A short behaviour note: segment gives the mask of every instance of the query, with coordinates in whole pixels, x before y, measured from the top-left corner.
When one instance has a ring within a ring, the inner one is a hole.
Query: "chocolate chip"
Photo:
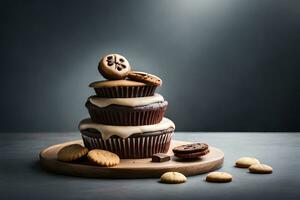
[[[127,66],[123,64],[121,64],[121,67],[125,69]]]

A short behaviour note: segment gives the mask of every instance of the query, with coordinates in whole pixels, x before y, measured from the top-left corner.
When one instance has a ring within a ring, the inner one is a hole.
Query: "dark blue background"
[[[192,131],[300,131],[299,85],[300,71],[300,1],[279,1],[263,0],[241,1],[235,0],[219,1],[215,0],[199,1],[194,0],[116,1],[47,1],[29,0],[27,1],[1,1],[0,14],[1,18],[1,38],[0,59],[1,73],[0,132],[59,131],[72,131],[77,129],[78,122],[88,115],[84,106],[86,98],[94,92],[87,87],[90,82],[102,79],[97,70],[97,63],[102,56],[111,52],[118,52],[127,57],[135,69],[149,72],[161,76],[164,82],[159,92],[170,102],[167,114],[177,124],[177,130]]]

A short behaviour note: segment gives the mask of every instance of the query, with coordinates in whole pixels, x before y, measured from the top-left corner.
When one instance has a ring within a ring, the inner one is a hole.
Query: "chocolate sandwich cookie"
[[[149,85],[142,82],[135,81],[131,80],[113,80],[109,81],[108,80],[104,81],[98,81],[92,83],[88,86],[94,89],[98,97],[107,98],[129,98],[140,97],[153,96],[157,86],[153,85]]]
[[[207,144],[203,143],[195,143],[193,144],[189,144],[178,146],[173,149],[173,152],[176,157],[187,159],[191,159],[200,157],[205,155],[209,153],[209,148]]]
[[[156,95],[150,97],[130,98],[111,98],[103,98],[91,97],[86,101],[86,106],[93,121],[101,124],[114,125],[131,126],[148,125],[155,124],[159,123],[162,119],[167,108],[168,102],[164,100],[162,96],[158,94],[154,94]]]

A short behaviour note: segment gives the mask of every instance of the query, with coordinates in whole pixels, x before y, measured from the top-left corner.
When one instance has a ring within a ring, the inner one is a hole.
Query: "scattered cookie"
[[[104,150],[96,149],[92,149],[94,150],[89,151],[87,156],[89,161],[95,164],[102,166],[109,167],[114,166],[119,164],[120,160],[119,156],[111,152]]]
[[[241,168],[247,168],[254,164],[258,164],[261,162],[257,159],[252,157],[242,157],[240,158],[236,161],[235,166]]]
[[[131,68],[131,67],[128,61],[124,56],[117,54],[111,54],[104,56],[100,61],[98,67],[99,72],[107,79],[112,80],[125,79],[128,73],[130,72]]]
[[[88,153],[88,149],[87,148],[82,146],[79,144],[73,144],[66,146],[61,149],[58,153],[57,155],[57,159],[61,161],[65,161],[67,162],[74,161],[84,156]]]
[[[203,143],[195,143],[193,144],[189,144],[178,146],[174,148],[173,149],[174,155],[177,157],[187,159],[191,159],[200,157],[205,155],[209,153],[209,147],[207,144]]]
[[[253,164],[255,165],[251,165],[249,168],[249,170],[251,173],[262,174],[267,174],[272,173],[273,170],[272,167],[264,164]]]
[[[206,177],[206,181],[209,182],[215,182],[220,183],[231,182],[232,180],[232,175],[228,173],[224,172],[213,172],[209,173]]]
[[[152,157],[152,162],[165,162],[170,160],[170,156],[166,154],[160,153],[155,153],[157,154],[153,154]]]
[[[160,178],[160,180],[162,183],[177,184],[186,182],[187,178],[182,174],[178,172],[167,172],[163,174]]]
[[[136,71],[131,71],[130,73],[129,71],[128,78],[132,80],[141,82],[151,85],[159,86],[162,85],[162,80],[158,77],[154,75],[148,73]]]

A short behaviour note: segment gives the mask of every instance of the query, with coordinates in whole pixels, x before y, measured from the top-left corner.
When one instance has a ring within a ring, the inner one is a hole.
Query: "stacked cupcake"
[[[108,80],[91,83],[90,87],[94,88],[96,95],[92,96],[87,99],[86,106],[91,117],[80,121],[79,127],[83,140],[85,146],[90,149],[102,149],[110,151],[117,154],[121,158],[148,158],[157,153],[165,153],[168,151],[175,126],[171,120],[163,117],[168,104],[160,94],[155,93],[156,88],[162,84],[161,79],[156,76],[142,72],[131,71],[131,66],[125,57],[117,54],[109,54],[101,59],[98,68],[100,73]]]

